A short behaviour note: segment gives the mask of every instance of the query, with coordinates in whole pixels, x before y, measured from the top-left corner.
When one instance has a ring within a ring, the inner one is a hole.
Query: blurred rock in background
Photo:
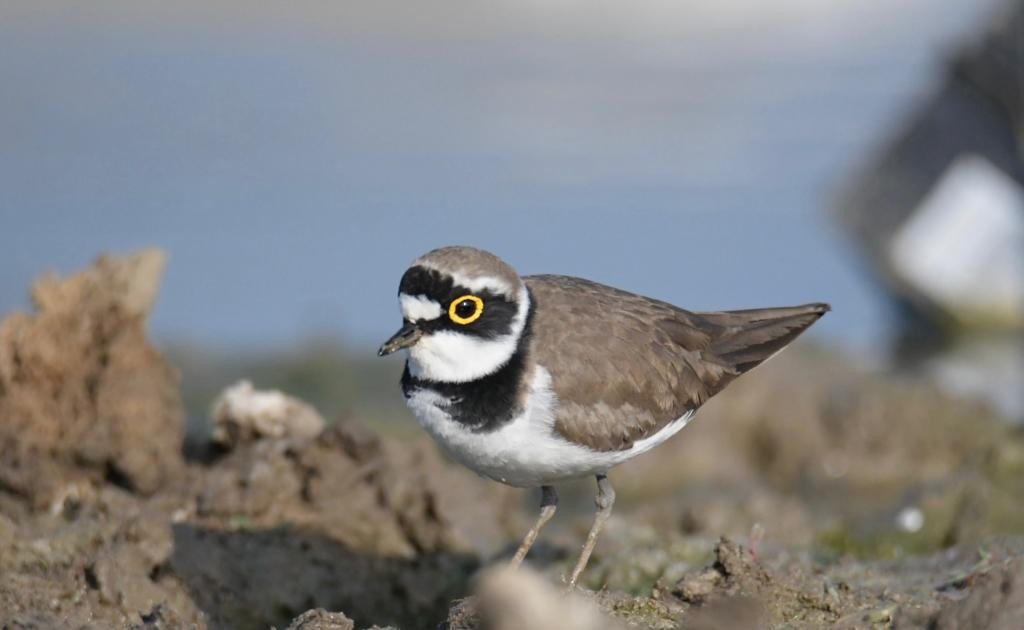
[[[147,339],[146,322],[155,301],[166,256],[156,249],[122,257],[102,256],[87,270],[63,279],[48,274],[31,287],[35,313],[15,313],[0,323],[0,488],[24,498],[35,508],[51,504],[69,483],[104,479],[144,494],[151,494],[180,474],[184,424],[176,372]]]
[[[879,278],[889,291],[902,323],[895,354],[907,365],[923,368],[952,391],[985,397],[1009,417],[1024,423],[1024,266],[1024,1],[1010,0],[995,14],[987,31],[951,58],[940,87],[909,117],[875,157],[848,184],[838,203],[840,219],[862,246]]]

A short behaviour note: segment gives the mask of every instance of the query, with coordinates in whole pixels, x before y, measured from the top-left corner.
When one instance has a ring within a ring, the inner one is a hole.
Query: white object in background
[[[980,155],[970,154],[957,158],[890,241],[890,260],[899,277],[959,318],[975,316],[1018,324],[1024,322],[1024,189],[1015,180]]]
[[[925,519],[924,514],[921,509],[915,506],[904,507],[898,514],[896,518],[897,524],[901,530],[910,533],[914,533],[920,531],[924,525]]]
[[[288,438],[301,441],[313,439],[323,431],[326,422],[311,405],[276,390],[256,390],[248,380],[242,380],[222,391],[214,402],[211,414],[214,422],[213,441],[227,448],[233,447],[239,443],[267,438],[274,439]]]

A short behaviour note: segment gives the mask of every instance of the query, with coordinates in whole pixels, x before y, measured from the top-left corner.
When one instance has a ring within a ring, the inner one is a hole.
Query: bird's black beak
[[[409,322],[405,322],[399,330],[381,346],[378,352],[378,356],[381,357],[388,355],[398,350],[412,346],[422,337],[423,331],[413,323]]]

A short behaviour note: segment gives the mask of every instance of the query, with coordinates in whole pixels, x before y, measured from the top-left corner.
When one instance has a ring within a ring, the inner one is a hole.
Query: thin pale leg
[[[598,537],[611,513],[615,498],[615,493],[606,475],[600,474],[596,476],[598,490],[595,499],[597,510],[594,521],[591,527],[579,558],[569,580],[569,588],[575,587],[578,580],[587,565],[596,543]]]
[[[539,517],[534,525],[527,533],[511,561],[510,566],[513,568],[518,568],[533,545],[541,529],[552,517],[557,509],[558,497],[557,493],[553,486],[546,485],[541,487],[542,493]]]

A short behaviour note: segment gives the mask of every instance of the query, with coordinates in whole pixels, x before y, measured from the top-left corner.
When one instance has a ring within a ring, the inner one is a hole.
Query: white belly
[[[552,411],[557,403],[551,387],[551,377],[546,369],[538,366],[523,413],[496,430],[488,432],[474,432],[452,419],[446,411],[448,400],[429,390],[416,390],[406,402],[419,422],[450,456],[479,474],[509,485],[524,487],[533,487],[550,484],[557,481],[603,473],[610,468],[652,448],[682,429],[692,416],[693,411],[672,422],[656,434],[637,442],[628,450],[604,452],[595,450],[569,442],[553,431],[554,417]]]

